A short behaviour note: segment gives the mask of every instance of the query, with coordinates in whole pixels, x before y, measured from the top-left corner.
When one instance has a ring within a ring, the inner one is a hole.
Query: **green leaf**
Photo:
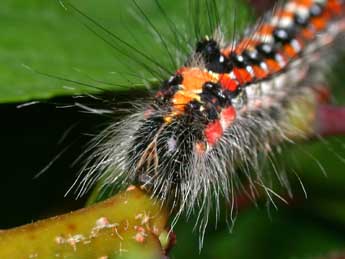
[[[57,1],[35,0],[30,1],[20,0],[2,0],[0,14],[1,19],[0,28],[1,32],[0,43],[0,103],[9,102],[21,102],[36,99],[44,99],[62,95],[74,95],[84,93],[94,93],[102,91],[128,91],[130,87],[138,86],[144,88],[144,82],[151,82],[156,79],[150,72],[136,61],[140,60],[145,62],[144,66],[153,65],[132,49],[115,50],[83,26],[84,19],[66,4],[67,11]],[[154,61],[167,67],[173,72],[172,66],[167,65],[169,56],[162,43],[158,42],[159,37],[149,32],[149,25],[139,14],[132,1],[114,0],[101,2],[90,0],[72,0],[73,5],[127,42],[151,57]],[[163,14],[157,7],[154,0],[138,1],[141,8],[164,37],[174,45],[172,38],[172,33],[169,29]],[[187,23],[188,18],[184,0],[161,2],[170,19],[175,22],[179,30],[183,30],[181,26]],[[76,84],[43,76],[32,71],[37,71],[94,85],[96,88]],[[238,14],[238,23],[247,20],[249,13],[241,4],[237,4]],[[179,55],[184,46],[175,46],[170,54],[175,58]],[[111,41],[117,47],[121,45],[103,31],[102,36]],[[96,25],[91,25],[93,29],[100,33]],[[104,84],[94,80],[106,81],[111,84]],[[191,39],[190,44],[195,44],[195,39]],[[129,53],[129,57],[124,56]]]

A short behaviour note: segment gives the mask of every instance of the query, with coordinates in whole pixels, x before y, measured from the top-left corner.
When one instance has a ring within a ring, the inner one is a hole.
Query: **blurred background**
[[[2,0],[0,4],[0,141],[1,145],[0,194],[1,200],[0,229],[13,227],[82,207],[87,197],[76,200],[73,192],[65,196],[81,167],[81,162],[74,163],[85,148],[92,137],[121,115],[102,115],[88,112],[80,106],[111,108],[122,102],[145,96],[145,86],[138,90],[122,87],[117,84],[135,84],[140,82],[137,77],[118,75],[129,71],[142,77],[147,77],[146,72],[121,55],[84,27],[79,17],[67,10],[56,1],[38,0]],[[181,220],[176,227],[177,243],[172,252],[171,258],[231,258],[239,259],[256,258],[330,258],[331,254],[345,252],[345,138],[336,136],[320,140],[313,140],[286,148],[282,165],[283,170],[292,175],[291,185],[294,195],[293,201],[288,205],[277,202],[277,209],[273,206],[266,206],[265,201],[251,204],[240,210],[233,227],[222,218],[216,227],[212,218],[205,235],[204,248],[199,252],[197,231],[192,231],[195,219]],[[165,55],[161,49],[152,47],[152,40],[143,27],[138,26],[130,5],[120,0],[75,0],[73,4],[95,19],[137,46],[145,48],[163,64]],[[344,103],[344,58],[340,58],[338,63],[330,69],[329,80],[333,90],[335,102],[340,105]],[[183,0],[175,1],[162,1],[164,7],[170,17],[177,21],[184,19]],[[253,19],[253,11],[250,5],[236,3],[239,28]],[[138,1],[153,22],[162,26],[161,15],[151,0]],[[103,90],[41,75],[37,71],[95,85]],[[296,173],[300,178],[307,192],[305,197]],[[99,84],[95,79],[115,83],[111,84]],[[35,178],[44,169],[43,173]]]

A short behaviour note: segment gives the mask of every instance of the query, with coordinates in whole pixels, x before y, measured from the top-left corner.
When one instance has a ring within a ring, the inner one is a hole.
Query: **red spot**
[[[329,0],[327,4],[327,8],[329,11],[330,9],[332,13],[336,15],[341,15],[343,10],[342,8],[342,4],[335,0]]]
[[[236,118],[236,111],[234,107],[230,106],[230,107],[223,109],[222,114],[221,112],[221,117],[224,122],[226,127],[227,127],[233,123],[233,122]]]
[[[219,81],[220,83],[223,87],[224,88],[232,92],[237,90],[239,83],[235,80],[231,79],[228,75],[224,74],[221,74]]]
[[[223,133],[223,130],[221,124],[219,120],[216,120],[216,121],[209,123],[206,127],[204,131],[204,133],[208,143],[211,145],[214,145],[221,137]]]

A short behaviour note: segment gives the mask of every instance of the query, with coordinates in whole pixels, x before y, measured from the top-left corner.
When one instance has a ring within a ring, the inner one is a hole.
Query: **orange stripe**
[[[314,4],[314,1],[312,0],[295,0],[295,2],[298,6],[299,5],[309,8]]]
[[[183,78],[182,84],[184,88],[184,90],[189,91],[201,90],[205,82],[216,82],[215,78],[209,73],[198,68],[188,68],[184,68],[179,70]]]
[[[220,77],[219,81],[223,88],[233,92],[237,90],[239,84],[236,80],[232,79],[226,74],[221,74]]]
[[[185,105],[189,103],[189,102],[193,100],[193,96],[190,96],[187,91],[180,90],[175,93],[172,99],[172,102],[174,107],[174,111],[178,114],[182,113],[185,109]]]
[[[281,68],[278,62],[272,59],[267,59],[265,62],[267,65],[270,71],[270,74],[272,74],[280,71],[281,69]]]
[[[283,10],[279,10],[273,15],[279,19],[284,18],[282,17],[293,18],[295,14],[295,13],[284,9]]]
[[[283,48],[283,53],[289,57],[290,59],[295,57],[297,54],[295,50],[291,45],[292,44],[285,44]]]
[[[246,69],[238,68],[235,67],[233,70],[234,75],[235,73],[236,79],[240,82],[238,83],[243,84],[248,83],[253,81],[253,79],[249,72]]]
[[[233,51],[234,51],[238,54],[242,53],[245,49],[250,49],[255,48],[256,45],[260,43],[260,41],[256,39],[250,38],[245,38],[238,43]],[[232,51],[226,53],[228,54],[224,56],[229,56],[231,52]],[[231,51],[231,48],[230,49]]]
[[[256,65],[255,65],[253,66],[252,66],[256,79],[263,79],[268,75],[263,69]]]
[[[303,29],[301,32],[301,36],[306,40],[312,40],[315,36],[315,31],[309,28],[305,28],[307,29]]]
[[[257,32],[257,34],[263,35],[272,34],[272,33],[274,29],[274,27],[272,25],[268,24],[262,24],[264,25],[260,26]]]
[[[316,17],[312,18],[310,22],[314,27],[317,31],[320,31],[325,29],[327,24],[327,20],[322,17]]]

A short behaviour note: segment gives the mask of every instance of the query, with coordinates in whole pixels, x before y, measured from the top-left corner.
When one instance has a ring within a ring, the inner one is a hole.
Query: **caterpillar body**
[[[197,42],[195,50],[186,60],[185,65],[181,67],[161,84],[152,101],[136,107],[136,111],[121,122],[110,126],[96,141],[97,149],[87,166],[80,184],[82,191],[101,178],[106,185],[117,184],[137,184],[148,190],[155,197],[164,202],[170,203],[178,215],[184,212],[190,213],[195,208],[206,216],[202,217],[203,223],[207,223],[207,215],[212,206],[219,207],[220,196],[224,198],[232,205],[235,190],[241,187],[244,178],[254,190],[257,184],[264,186],[263,173],[259,162],[261,158],[270,156],[271,146],[289,139],[290,134],[303,134],[286,123],[287,108],[302,97],[316,99],[317,86],[323,83],[322,69],[332,58],[331,46],[335,46],[345,31],[345,2],[341,0],[289,0],[269,13],[238,41],[226,43],[220,30],[216,30],[212,36],[207,36]],[[242,169],[239,176],[238,168]]]

